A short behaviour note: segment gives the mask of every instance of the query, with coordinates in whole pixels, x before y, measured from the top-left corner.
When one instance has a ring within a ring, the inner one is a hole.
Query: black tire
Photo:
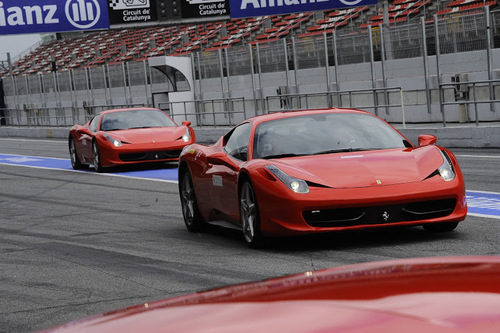
[[[96,172],[101,173],[104,171],[104,168],[102,167],[100,154],[99,149],[97,142],[97,141],[94,140],[92,145],[93,153],[93,162],[94,168]]]
[[[205,225],[202,217],[199,211],[197,204],[196,196],[193,185],[191,176],[189,170],[185,167],[183,167],[180,173],[179,182],[179,192],[182,210],[183,215],[185,224],[188,231],[193,232],[198,232],[202,231]]]
[[[260,248],[263,244],[263,239],[260,227],[260,215],[258,205],[253,187],[250,181],[245,181],[242,185],[240,191],[240,217],[244,239],[248,246],[252,248]]]
[[[459,222],[442,222],[440,223],[434,223],[424,224],[423,227],[426,231],[438,233],[446,232],[450,232],[454,230],[457,226]]]
[[[76,170],[84,169],[84,165],[80,162],[74,141],[74,139],[70,136],[68,140],[69,151],[72,168]]]

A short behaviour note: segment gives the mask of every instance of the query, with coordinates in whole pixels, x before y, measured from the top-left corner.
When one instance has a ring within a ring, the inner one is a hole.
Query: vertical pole
[[[218,53],[219,69],[220,79],[221,88],[222,98],[224,98],[224,91],[225,93],[224,84],[224,79],[223,66],[221,49],[217,49]]]
[[[87,90],[87,94],[89,99],[89,103],[94,104],[93,97],[92,89],[91,84],[91,75],[89,67],[84,69],[85,73],[86,83]]]
[[[70,92],[71,102],[71,106],[72,124],[76,123],[79,119],[76,118],[79,118],[74,116],[77,116],[76,109],[76,98],[74,86],[73,70],[70,70],[66,73],[68,73],[68,79]]]
[[[426,39],[426,30],[424,17],[421,17],[422,40],[423,52],[424,77],[426,96],[427,111],[430,115],[431,113],[431,97],[428,79],[429,81],[429,74],[428,63],[427,59],[428,53]]]
[[[381,46],[381,66],[383,82],[384,94],[385,113],[389,115],[389,98],[387,88],[387,84],[385,58],[385,50],[384,31],[384,27],[381,23],[380,25],[379,23],[380,46]]]
[[[257,99],[256,94],[255,75],[254,62],[253,49],[251,44],[248,45],[249,51],[250,60],[251,68],[251,73],[252,91],[254,103],[254,107],[255,113],[254,115],[257,115]]]
[[[128,84],[128,91],[129,97],[128,102],[130,105],[131,107],[133,104],[132,85],[131,76],[130,72],[131,72],[130,68],[129,63],[127,63],[126,68],[126,72]]]
[[[328,92],[330,89],[329,67],[328,54],[328,52],[327,35],[325,30],[323,33],[324,50],[325,60],[325,65],[326,85],[326,91]]]
[[[46,97],[43,84],[42,78],[42,74],[38,73],[38,78],[40,89],[40,95],[42,103],[42,108],[45,108],[46,106]]]
[[[146,103],[144,104],[148,105],[149,103],[148,86],[148,72],[147,67],[146,60],[143,60],[143,64],[144,78],[144,85],[145,89]]]
[[[109,99],[107,86],[106,77],[106,65],[103,64],[101,67],[102,71],[102,77],[104,90],[105,96],[106,104],[109,105]]]
[[[292,36],[292,47],[293,57],[294,69],[295,93],[297,93],[298,94],[300,90],[298,84],[298,59],[297,55],[295,38],[296,37]],[[297,108],[301,109],[301,99],[299,95],[297,102]]]
[[[264,114],[264,110],[265,106],[262,97],[263,99],[262,84],[262,72],[260,54],[260,50],[258,42],[256,45],[256,50],[257,56],[256,58],[258,66],[259,90],[259,101],[262,101],[262,105],[258,105],[260,106],[256,109],[259,110],[262,106],[262,111]]]
[[[446,124],[444,108],[444,94],[441,80],[440,65],[440,46],[438,26],[438,19],[437,14],[434,14],[434,22],[436,53],[436,60],[437,78],[439,90],[439,98],[440,108],[442,116],[443,127],[446,127]]]
[[[289,70],[288,57],[287,42],[286,38],[284,38],[282,39],[283,43],[284,56],[285,66],[286,86],[287,88],[289,84]],[[287,90],[288,92],[288,89]]]
[[[375,115],[378,115],[378,101],[376,87],[375,71],[374,64],[374,56],[373,43],[372,32],[372,28],[371,26],[368,30],[369,37],[370,57],[370,62],[372,86],[373,90],[372,91],[374,103]]]
[[[402,118],[403,128],[406,129],[405,109],[404,104],[404,97],[402,88],[399,88],[400,92],[400,99],[402,114]]]
[[[199,81],[198,87],[199,91],[199,97],[197,99],[201,99],[199,98],[201,95],[202,97],[202,78],[201,65],[200,56],[200,52],[197,52],[197,60],[198,74],[199,72],[198,79],[198,83]]]
[[[125,103],[123,103],[129,107],[130,107],[129,102],[128,103],[129,98],[127,95],[127,83],[125,67],[125,63],[123,62],[121,63],[122,73],[122,80],[124,93]]]
[[[485,6],[486,24],[486,29],[487,37],[486,35],[487,42],[486,40],[487,52],[487,68],[489,84],[489,89],[490,101],[496,100],[495,99],[495,92],[491,81],[493,80],[492,75],[491,52],[491,30],[490,13],[489,6]],[[494,102],[490,102],[490,110],[491,112],[495,112]]]
[[[334,30],[333,33],[333,42],[334,62],[334,68],[335,82],[337,94],[337,106],[340,107],[342,106],[341,96],[339,92],[340,90],[340,84],[338,80],[338,67],[339,65],[337,53],[337,47],[336,30]]]
[[[224,50],[226,69],[226,81],[228,96],[230,96],[230,63],[228,57],[228,50],[226,47]]]
[[[28,79],[26,75],[23,75],[26,92],[27,100],[27,111],[28,111],[27,115],[28,125],[32,125],[31,124],[30,120],[33,120],[33,111],[30,104],[31,104],[30,90],[29,88]]]

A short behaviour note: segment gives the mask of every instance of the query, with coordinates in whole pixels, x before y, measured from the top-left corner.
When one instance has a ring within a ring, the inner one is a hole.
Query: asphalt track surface
[[[263,249],[255,250],[247,248],[239,231],[214,227],[201,234],[188,233],[184,227],[175,177],[176,165],[164,165],[151,168],[123,168],[110,173],[74,172],[66,168],[68,161],[67,143],[62,140],[37,140],[0,137],[0,332],[29,332],[43,329],[72,320],[118,308],[222,286],[353,263],[413,257],[472,255],[500,255],[500,150],[470,149],[455,150],[465,177],[470,202],[477,209],[454,232],[443,234],[427,233],[421,227],[382,229],[273,240]],[[61,161],[63,168],[12,165],[16,159],[20,163],[50,157]]]

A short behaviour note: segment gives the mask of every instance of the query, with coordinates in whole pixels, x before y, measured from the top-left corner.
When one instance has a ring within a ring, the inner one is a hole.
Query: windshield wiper
[[[134,127],[127,128],[130,129],[139,129],[146,128],[150,128],[153,126],[138,126]]]
[[[285,153],[283,154],[267,155],[260,158],[265,159],[283,158],[290,157],[304,156],[309,154],[301,154],[289,153]]]
[[[122,128],[112,128],[110,129],[105,129],[101,131],[114,131],[125,130]]]
[[[332,153],[350,152],[361,151],[363,151],[376,150],[381,148],[345,148],[341,149],[336,149],[321,151],[317,152],[311,155],[331,154]]]

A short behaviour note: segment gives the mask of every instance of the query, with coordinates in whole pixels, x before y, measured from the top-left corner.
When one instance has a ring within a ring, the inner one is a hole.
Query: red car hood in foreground
[[[176,140],[181,138],[186,132],[186,128],[181,126],[177,127],[163,127],[145,128],[131,129],[115,131],[109,131],[105,133],[111,134],[115,138],[120,140],[120,141],[132,144],[138,144],[151,143],[154,139],[157,143],[166,142],[172,142]]]
[[[500,257],[453,257],[398,260],[354,265],[301,274],[255,283],[243,284],[137,306],[58,327],[55,332],[385,332],[497,332],[500,325]]]
[[[439,167],[443,162],[443,158],[437,147],[429,146],[416,149],[401,149],[366,151],[308,156],[273,160],[273,162],[291,176],[308,180],[317,183],[337,188],[364,187],[368,186],[401,184],[422,181]],[[351,175],[357,175],[354,177],[345,177],[347,169]]]

